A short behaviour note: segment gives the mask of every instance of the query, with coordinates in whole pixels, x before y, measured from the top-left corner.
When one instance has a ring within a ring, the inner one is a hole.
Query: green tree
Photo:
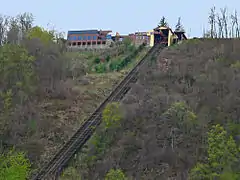
[[[168,24],[166,20],[165,16],[161,16],[163,17],[161,18],[159,23],[158,26],[159,27],[164,27],[168,26]]]
[[[124,174],[121,169],[118,169],[114,170],[116,169],[111,169],[106,175],[104,180],[126,180],[127,179],[125,175]]]
[[[0,48],[0,75],[1,79],[0,82],[3,92],[10,90],[8,89],[12,89],[12,90],[15,95],[16,93],[20,95],[19,93],[23,94],[23,92],[27,94],[29,94],[32,90],[32,86],[35,81],[36,81],[36,77],[33,68],[34,57],[29,55],[27,51],[24,47],[18,45],[10,44],[6,44]]]
[[[188,134],[189,133],[196,127],[198,123],[197,121],[197,117],[194,112],[192,112],[185,102],[174,102],[170,107],[164,114],[166,116],[171,119],[175,120],[176,126],[184,132]]]
[[[40,26],[36,26],[32,28],[31,28],[28,33],[27,36],[30,39],[37,38],[41,40],[41,42],[42,42],[46,45],[55,40],[54,33],[54,31],[48,31],[43,28],[39,27]]]
[[[14,149],[5,154],[0,155],[0,180],[25,180],[29,178],[31,165],[29,160],[26,158],[25,157],[25,153],[21,152],[16,152]]]
[[[107,105],[103,111],[103,115],[102,113],[103,118],[103,122],[105,126],[106,129],[111,127],[120,125],[120,121],[122,118],[122,114],[120,110],[120,104],[117,102],[112,102]]]
[[[219,125],[215,125],[210,131],[208,134],[208,162],[204,164],[200,163],[197,164],[191,171],[190,175],[192,180],[203,179],[211,180],[215,178],[225,179],[227,177],[231,179],[232,180],[236,180],[240,178],[240,174],[237,174],[239,170],[234,170],[234,167],[239,160],[240,149],[238,148],[233,139],[232,136],[228,136],[226,130],[225,132],[224,128]]]

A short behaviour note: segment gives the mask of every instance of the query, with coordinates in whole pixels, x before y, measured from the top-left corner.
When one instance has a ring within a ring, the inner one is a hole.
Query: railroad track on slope
[[[151,48],[148,52],[125,77],[95,111],[82,125],[77,131],[60,150],[50,161],[32,180],[41,180],[56,179],[57,175],[67,163],[70,159],[76,152],[78,150],[83,147],[83,146],[93,133],[95,129],[101,122],[101,114],[104,108],[109,102],[116,101],[120,101],[130,89],[130,83],[135,83],[137,80],[137,74],[142,66],[147,60],[152,58],[162,49],[160,45],[156,45]]]

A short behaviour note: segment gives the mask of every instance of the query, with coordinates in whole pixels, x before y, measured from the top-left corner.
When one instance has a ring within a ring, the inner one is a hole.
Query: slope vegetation
[[[180,179],[184,180],[189,178],[197,179],[225,178],[229,179],[240,178],[235,172],[239,172],[239,151],[237,138],[239,134],[239,119],[240,113],[239,109],[240,67],[240,40],[208,40],[190,40],[185,43],[164,50],[155,61],[150,63],[142,69],[138,83],[134,85],[131,91],[118,108],[115,104],[103,114],[104,122],[91,139],[85,149],[78,153],[68,169],[64,173],[61,179],[79,178],[79,171],[82,179],[110,179],[114,177],[120,179]],[[121,109],[121,119],[119,125],[119,112],[116,108]],[[109,114],[110,110],[116,114]],[[112,125],[114,121],[117,126]],[[111,119],[112,123],[108,124]]]
[[[8,169],[10,167],[14,169],[18,164],[14,160],[22,162],[23,166],[18,166],[23,168],[26,175],[25,180],[29,174],[29,170],[41,168],[71,136],[81,124],[95,109],[111,91],[114,86],[123,78],[126,71],[146,54],[148,49],[145,47],[138,48],[134,46],[129,41],[121,43],[107,51],[91,52],[70,52],[66,51],[65,40],[59,37],[57,32],[46,30],[37,26],[33,27],[30,15],[26,14],[8,19],[0,16],[6,22],[0,25],[5,32],[0,33],[0,118],[0,150],[1,154],[0,159],[9,158],[4,161],[0,161],[1,173],[5,172],[4,177],[12,174]],[[15,152],[19,154],[19,159],[14,159],[18,156]],[[13,162],[7,167],[8,162]],[[16,34],[22,34],[21,38]],[[24,163],[27,162],[26,169]],[[13,146],[15,148],[12,153]]]

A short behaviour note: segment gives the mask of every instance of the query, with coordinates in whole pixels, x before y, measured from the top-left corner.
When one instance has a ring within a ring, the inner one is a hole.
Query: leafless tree
[[[9,20],[8,30],[7,35],[7,42],[16,44],[18,41],[19,28],[18,19],[14,17],[11,17]]]
[[[239,30],[238,17],[236,9],[234,15],[231,15],[232,20],[234,20],[235,26],[235,37],[238,38],[239,38],[239,34],[240,34]]]
[[[7,40],[7,36],[9,21],[10,17],[6,16],[0,15],[0,45],[4,44]]]
[[[211,10],[209,17],[209,23],[211,27],[210,28],[210,37],[212,38],[216,36],[216,27],[215,23],[216,25],[215,20],[216,15],[215,12],[215,7],[212,7]]]
[[[223,23],[222,19],[219,14],[217,14],[217,18],[218,30],[218,38],[223,38],[224,37],[223,28]]]
[[[23,14],[19,14],[18,17],[20,25],[22,32],[28,31],[32,26],[33,24],[34,19],[32,14],[30,13],[25,13]]]
[[[220,9],[222,17],[223,27],[224,25],[225,38],[228,38],[228,22],[227,11],[227,7],[223,8]]]
[[[231,37],[233,38],[234,37],[236,33],[234,33],[234,31],[236,28],[235,29],[236,24],[235,17],[234,15],[231,15]]]

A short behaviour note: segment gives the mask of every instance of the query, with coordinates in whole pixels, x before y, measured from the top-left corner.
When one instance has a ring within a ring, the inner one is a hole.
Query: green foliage
[[[0,157],[0,180],[24,180],[28,178],[30,174],[30,169],[31,165],[29,160],[25,158],[25,153],[21,152],[17,152],[13,150],[11,150],[6,154],[2,154]]]
[[[160,27],[164,27],[168,26],[168,24],[166,20],[165,16],[162,16],[162,17],[158,25]]]
[[[33,68],[34,57],[29,55],[26,49],[20,46],[12,44],[6,44],[0,48],[0,60],[1,58],[0,65],[0,74],[1,78],[0,83],[5,91],[9,90],[10,89],[19,89],[25,92],[29,92],[31,90],[31,86],[35,80],[35,76]]]
[[[129,37],[125,37],[127,38],[124,38],[123,43],[126,48],[130,46],[132,42],[130,38]]]
[[[210,180],[216,178],[225,179],[223,178],[230,177],[236,179],[240,178],[240,174],[238,174],[233,170],[234,168],[233,166],[238,162],[239,158],[240,149],[237,147],[232,137],[233,136],[228,136],[226,130],[225,132],[224,128],[219,125],[215,125],[210,131],[208,134],[208,162],[205,164],[198,163],[191,171],[190,176],[191,174],[191,179],[208,179]]]
[[[35,91],[35,86],[37,82],[36,75],[33,68],[34,57],[29,55],[27,51],[24,47],[14,44],[5,44],[0,47],[0,77],[1,77],[0,81],[1,87],[0,96],[0,100],[2,109],[0,111],[0,127],[1,133],[4,133],[4,129],[5,131],[9,122],[9,116],[13,107],[17,104],[23,104]]]
[[[54,38],[54,33],[53,31],[49,31],[45,30],[42,28],[38,26],[36,26],[31,29],[30,30],[28,33],[27,37],[30,39],[37,38],[41,40],[41,43],[42,41],[45,45],[49,44],[49,43],[54,41],[55,37]]]
[[[121,60],[119,60],[121,59],[110,62],[109,67],[110,71],[119,71],[121,68]]]
[[[133,45],[129,45],[128,47],[128,51],[132,52],[136,51],[136,46]]]
[[[106,62],[109,62],[110,60],[110,58],[109,54],[106,58]]]
[[[82,180],[81,176],[80,176],[78,171],[73,167],[67,167],[69,168],[65,169],[63,174],[61,175],[60,180],[67,180],[71,179],[78,180]]]
[[[127,180],[126,176],[125,175],[122,171],[123,170],[119,169],[114,170],[116,169],[111,169],[106,175],[104,180]]]
[[[122,118],[122,114],[119,107],[120,107],[120,104],[116,102],[112,102],[114,103],[109,103],[105,108],[103,111],[102,115],[103,121],[104,124],[106,129],[109,128],[113,126],[118,126],[120,125],[120,121]]]
[[[114,142],[116,133],[116,128],[118,128],[120,124],[120,120],[122,119],[122,115],[120,111],[119,104],[119,103],[114,102],[109,104],[105,107],[105,108],[102,114],[103,123],[102,123],[100,127],[94,134],[91,138],[90,140],[90,144],[93,145],[93,149],[91,149],[91,152],[95,152],[90,156],[89,156],[84,160],[86,160],[88,164],[94,164],[95,161],[99,159],[104,155],[106,151],[111,145]]]
[[[13,97],[12,90],[11,89],[7,90],[4,94],[4,92],[0,92],[0,96],[2,100],[3,104],[3,112],[6,112],[11,108],[12,104],[12,95]]]
[[[233,68],[240,69],[240,61],[238,61],[236,62],[232,64],[231,63],[231,68]]]
[[[95,71],[98,73],[105,73],[107,69],[106,66],[106,64],[104,63],[100,63],[102,64],[97,64],[95,67]]]
[[[163,114],[172,118],[176,117],[176,123],[179,128],[185,130],[183,131],[188,132],[197,125],[197,117],[193,112],[189,110],[188,106],[183,102],[176,102],[171,105],[171,107]]]
[[[122,59],[116,60],[117,61],[112,61],[109,65],[110,72],[111,71],[119,71],[125,67],[135,58],[136,58],[136,57],[140,51],[142,51],[145,46],[143,43],[142,45],[141,45],[136,49],[134,49],[132,53],[128,56]]]
[[[94,134],[90,141],[92,145],[94,145],[95,156],[91,156],[91,160],[93,161],[100,157],[102,157],[106,151],[108,147],[109,147],[113,140],[113,137],[108,134],[107,134],[105,130],[103,130],[99,132]]]
[[[100,59],[101,58],[97,57],[94,59],[94,63],[99,64],[100,63]]]

